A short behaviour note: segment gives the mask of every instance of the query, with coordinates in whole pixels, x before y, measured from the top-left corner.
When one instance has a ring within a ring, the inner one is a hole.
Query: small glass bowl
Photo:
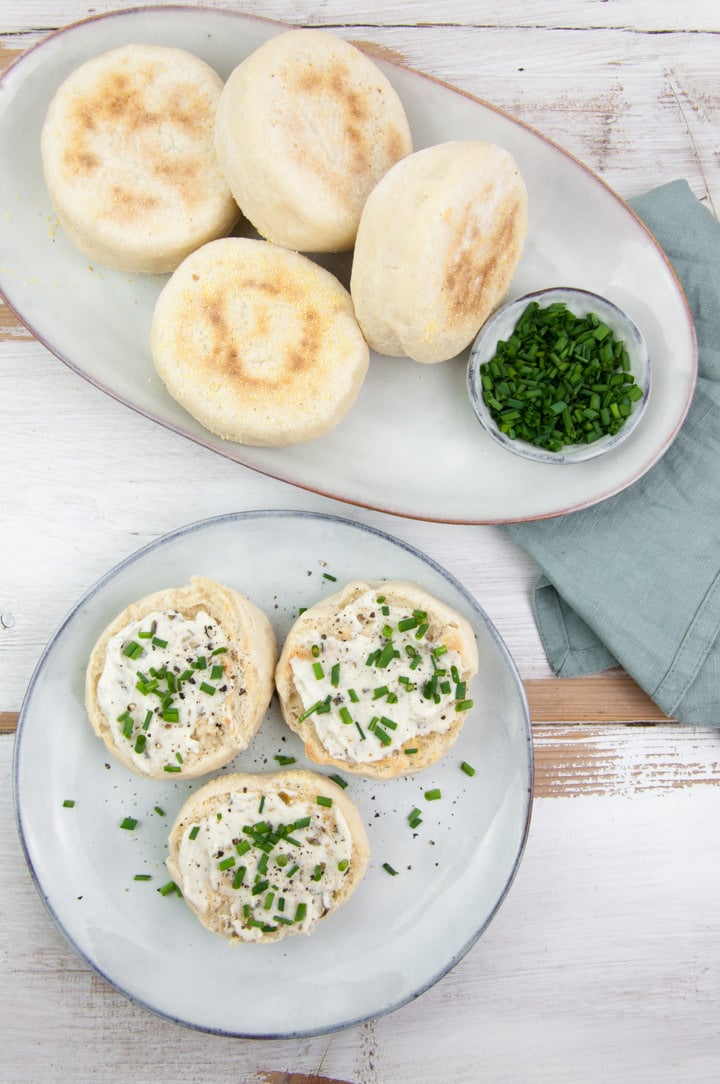
[[[497,311],[481,328],[471,348],[467,373],[467,385],[474,412],[485,429],[494,440],[516,455],[545,463],[570,464],[589,460],[617,448],[635,429],[646,408],[650,392],[650,366],[647,346],[643,335],[632,319],[616,305],[600,295],[579,288],[556,287],[529,293],[509,303]],[[494,356],[498,342],[509,338],[526,307],[535,300],[542,308],[561,301],[573,315],[581,317],[592,312],[609,327],[616,339],[622,340],[628,354],[631,372],[642,393],[622,427],[616,434],[608,434],[591,443],[568,444],[555,453],[520,439],[513,439],[499,430],[484,399],[479,367]]]

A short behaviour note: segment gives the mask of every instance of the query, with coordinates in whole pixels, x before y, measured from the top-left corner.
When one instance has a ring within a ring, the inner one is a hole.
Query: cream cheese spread
[[[382,593],[370,589],[337,612],[328,631],[316,634],[305,650],[290,659],[294,684],[304,706],[300,719],[311,717],[327,752],[334,757],[359,763],[379,761],[415,738],[449,731],[459,712],[470,706],[462,677],[463,663],[460,654],[437,640],[428,640],[428,614],[388,604]]]
[[[155,611],[128,625],[110,639],[106,647],[104,667],[97,688],[98,703],[108,722],[116,744],[125,748],[139,772],[146,774],[158,769],[181,774],[185,760],[203,750],[203,739],[214,740],[224,725],[226,703],[235,686],[226,668],[227,640],[217,622],[201,609],[192,619],[174,611],[165,612]]]
[[[246,942],[260,941],[264,934],[287,926],[287,932],[309,933],[318,921],[331,909],[349,869],[353,845],[348,822],[329,798],[327,806],[280,791],[276,793],[245,789],[231,793],[211,813],[187,826],[180,841],[177,860],[184,896],[199,911],[221,917],[228,933]]]

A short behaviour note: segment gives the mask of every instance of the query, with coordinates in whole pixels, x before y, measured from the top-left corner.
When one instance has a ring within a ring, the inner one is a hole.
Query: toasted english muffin
[[[341,908],[364,877],[370,851],[366,832],[358,811],[341,787],[323,776],[307,771],[296,770],[256,774],[234,774],[215,778],[193,793],[182,806],[170,833],[167,867],[188,905],[204,926],[235,944],[242,942],[273,942],[297,933],[311,933],[320,920]]]
[[[352,247],[363,205],[370,191],[388,168],[412,150],[410,130],[402,103],[388,80],[371,60],[350,43],[326,31],[301,29],[282,33],[260,46],[230,74],[222,94],[216,120],[216,152],[233,194],[244,213],[263,237],[296,250],[310,252],[343,251]]]
[[[513,158],[501,147],[477,141],[452,141],[420,150],[395,165],[378,184],[366,201],[357,235],[351,278],[351,292],[357,317],[369,345],[380,354],[409,357],[418,362],[433,363],[448,360],[464,349],[505,295],[520,258],[527,228],[527,198],[525,186]]]
[[[295,621],[284,643],[276,669],[276,686],[285,722],[304,740],[306,755],[313,761],[374,778],[391,778],[425,769],[446,753],[459,735],[470,706],[470,684],[478,668],[477,646],[471,625],[460,614],[416,584],[398,581],[356,581],[306,611]]]
[[[165,272],[174,269],[185,255],[207,241],[227,233],[240,214],[214,153],[214,117],[224,82],[204,61],[181,49],[132,43],[91,59],[72,72],[55,93],[48,110],[41,137],[41,155],[46,183],[60,223],[74,244],[93,261],[110,268],[131,272]]]
[[[303,256],[262,240],[229,238],[212,242],[190,255],[173,274],[157,300],[151,327],[151,350],[154,363],[170,394],[205,427],[223,438],[251,445],[281,445],[314,439],[335,426],[355,401],[368,369],[369,351],[357,323],[348,292],[333,275]]]
[[[265,613],[241,593],[200,575],[181,587],[158,591],[128,606],[103,631],[92,651],[86,673],[85,700],[90,723],[112,754],[129,769],[147,778],[196,777],[220,768],[247,746],[259,728],[273,694],[273,674],[277,653],[275,637]]]

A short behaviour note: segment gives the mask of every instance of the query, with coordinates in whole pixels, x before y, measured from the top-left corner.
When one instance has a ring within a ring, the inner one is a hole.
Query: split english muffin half
[[[362,213],[354,253],[350,287],[357,318],[370,347],[382,355],[407,356],[420,363],[436,363],[452,359],[467,346],[506,293],[520,259],[527,229],[527,193],[515,161],[507,151],[493,144],[470,140],[445,142],[416,152],[392,167],[370,194]]]
[[[157,591],[128,606],[106,627],[92,650],[86,674],[85,701],[91,726],[117,760],[135,773],[146,778],[194,777],[207,774],[225,765],[249,743],[259,729],[273,693],[273,674],[277,656],[276,639],[266,615],[239,591],[198,575],[185,586]]]
[[[169,393],[207,429],[226,439],[249,445],[277,446],[315,439],[337,425],[357,398],[368,369],[369,351],[354,315],[351,298],[338,279],[306,257],[263,240],[228,237],[208,244],[186,258],[162,290],[153,313],[150,344],[154,364]]]
[[[196,56],[177,48],[132,43],[91,59],[72,72],[56,91],[48,110],[41,137],[41,153],[46,184],[61,225],[75,245],[92,260],[108,268],[130,272],[166,272],[174,269],[189,252],[210,240],[228,233],[240,213],[221,171],[214,150],[214,121],[223,83],[218,74]]]
[[[317,924],[344,905],[363,879],[370,855],[367,835],[357,808],[339,786],[320,774],[302,770],[254,774],[240,773],[219,777],[204,785],[187,799],[176,819],[169,838],[168,870],[191,910],[205,927],[235,944],[246,942],[274,942],[298,933],[311,934]]]
[[[284,32],[261,45],[229,75],[217,112],[215,148],[225,176],[242,211],[262,236],[280,245],[306,252],[344,251],[352,247],[364,202],[375,184],[392,165],[413,150],[409,126],[400,98],[377,65],[353,45],[327,31],[301,29]]]
[[[398,581],[355,581],[303,613],[288,632],[276,669],[276,685],[284,720],[304,741],[306,755],[313,761],[372,778],[390,778],[419,771],[438,761],[455,743],[471,706],[470,687],[478,668],[478,651],[472,626],[463,616],[416,584]]]

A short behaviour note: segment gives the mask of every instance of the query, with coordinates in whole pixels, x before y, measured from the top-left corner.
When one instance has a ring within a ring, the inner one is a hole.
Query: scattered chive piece
[[[357,720],[355,720],[355,725],[360,735],[361,740],[365,740],[366,737],[364,732],[361,726]]]
[[[392,876],[396,876],[399,872],[393,868],[389,863],[385,862],[382,867],[386,872]]]
[[[175,756],[179,764],[183,764],[183,758],[180,752],[176,752]]]
[[[179,722],[179,709],[167,709],[162,712],[162,717],[164,721],[171,722]]]
[[[359,702],[359,697],[356,691],[351,687],[348,691],[348,695],[351,702],[355,703]]]
[[[157,815],[161,816],[165,816],[165,812],[164,811],[161,807],[155,805],[154,810],[154,811]]]
[[[405,755],[414,755],[418,753],[418,748],[416,747],[412,747],[414,748],[408,748],[404,749]]]
[[[344,704],[339,710],[339,714],[342,721],[345,725],[349,725],[353,723],[353,720],[349,710]]]
[[[461,764],[461,769],[466,775],[470,776],[474,776],[476,770],[471,765],[464,761]]]
[[[325,572],[323,574],[323,578],[336,583],[337,577],[329,573]]]
[[[169,764],[163,766],[163,771],[170,773],[180,773],[182,770],[181,766],[178,764],[175,765]]]
[[[227,652],[227,647],[221,646],[212,651],[211,656],[216,656]]]
[[[146,736],[143,732],[137,735],[134,748],[135,753],[140,754],[144,752],[146,743]]]
[[[179,889],[177,885],[172,881],[165,884],[157,889],[157,890],[161,895],[165,896],[169,895],[173,893],[181,894]]]
[[[310,826],[311,822],[311,817],[307,816],[296,820],[292,826],[292,830],[298,830]]]
[[[302,616],[307,610],[307,607],[300,607],[298,611],[298,616]]]
[[[316,795],[316,803],[321,806],[326,807],[331,807],[333,803],[333,799],[324,795]]]
[[[216,681],[222,679],[224,675],[224,670],[222,665],[215,665],[211,668],[210,679]]]
[[[338,871],[343,872],[348,868],[349,863],[349,859],[343,859],[338,862],[337,867]]]
[[[373,732],[381,743],[386,746],[392,743],[392,739],[390,735],[384,730],[376,724],[377,725],[373,728]]]
[[[291,867],[291,868],[287,873],[287,877],[288,879],[292,878],[299,868],[300,867],[296,864]]]
[[[345,789],[348,785],[347,781],[337,774],[333,774],[328,777],[342,788]]]
[[[437,789],[432,789],[425,792],[425,798],[429,801],[438,800],[442,797],[440,789],[436,788]]]
[[[339,683],[340,671],[340,663],[335,663],[331,669],[331,676],[330,680],[333,687],[337,687]]]
[[[199,833],[200,829],[199,825],[194,825],[191,829],[189,833],[189,839],[192,840],[196,839],[196,838]]]
[[[214,695],[217,691],[215,687],[205,682],[202,682],[199,687],[201,691],[209,695]]]
[[[207,668],[207,662],[205,656],[198,656],[192,663],[191,665],[193,669],[203,670]]]
[[[145,653],[143,647],[135,641],[130,641],[123,649],[123,655],[129,658],[134,659]]]
[[[62,804],[64,808],[73,808],[75,805],[75,800],[69,799],[65,799]]]
[[[136,874],[133,879],[136,881],[151,881],[151,875],[145,874]]]
[[[307,903],[302,902],[297,905],[294,920],[296,922],[300,922],[305,918],[307,910]]]
[[[321,652],[321,647],[317,644],[313,644],[311,648],[311,653],[314,658],[318,658]]]
[[[154,636],[151,641],[153,645],[162,648],[166,648],[168,645],[168,641],[158,637]]]
[[[421,823],[421,810],[415,806],[408,815],[407,819],[410,827],[414,828]]]
[[[284,766],[296,763],[296,759],[294,756],[290,756],[279,754],[280,755],[275,755],[274,759],[278,762],[279,765]]]
[[[467,699],[465,700],[457,701],[455,705],[455,711],[457,712],[466,711],[472,708],[474,703],[472,699]]]
[[[234,856],[230,856],[218,862],[218,869],[222,871],[232,868],[235,864],[235,860]]]
[[[120,828],[127,830],[134,830],[138,823],[137,819],[129,817],[125,817],[120,824]]]
[[[324,668],[320,662],[315,662],[313,665],[313,672],[315,677],[319,680],[324,677]]]
[[[232,883],[232,888],[236,890],[240,888],[240,887],[243,882],[246,872],[246,866],[240,866],[235,873]]]

